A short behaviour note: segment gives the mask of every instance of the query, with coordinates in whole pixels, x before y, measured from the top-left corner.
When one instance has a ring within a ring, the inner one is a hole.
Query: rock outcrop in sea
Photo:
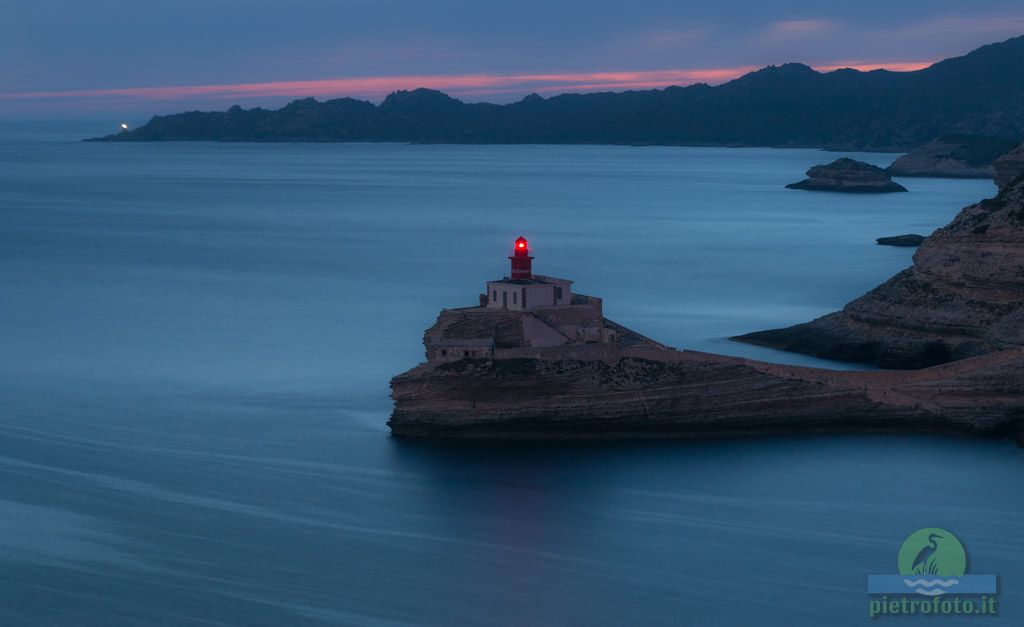
[[[995,174],[994,162],[1002,155],[1014,148],[1016,144],[1014,140],[968,135],[947,135],[932,141],[896,159],[886,170],[893,176],[916,177],[970,178],[993,178]]]
[[[999,161],[997,171],[1001,187],[997,196],[964,208],[950,224],[932,233],[915,252],[913,265],[838,311],[808,323],[782,329],[750,333],[739,340],[834,359],[869,363],[888,368],[914,369],[1024,347],[1024,148],[1019,148]],[[1024,375],[1018,374],[1014,385],[1024,388]]]
[[[925,236],[914,234],[906,234],[902,235],[876,238],[876,243],[880,245],[903,247],[915,247],[920,245],[925,240]]]
[[[891,180],[890,175],[883,169],[864,162],[848,158],[840,158],[827,165],[814,166],[807,170],[808,179],[785,186],[790,189],[852,193],[875,193],[906,192],[906,188]]]

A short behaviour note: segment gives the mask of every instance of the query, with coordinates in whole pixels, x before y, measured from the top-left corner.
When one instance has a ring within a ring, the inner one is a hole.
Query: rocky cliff
[[[973,178],[993,178],[995,174],[994,161],[1015,147],[1016,142],[1005,139],[966,135],[948,135],[932,141],[896,159],[886,170],[893,176],[920,177]]]
[[[995,177],[995,181],[1000,190],[1009,186],[1019,177],[1024,175],[1024,144],[1021,144],[1011,151],[1002,156],[994,162]]]
[[[1024,345],[1024,160],[1020,148],[1003,159],[998,167],[1003,185],[998,196],[965,208],[950,224],[934,232],[916,251],[913,266],[845,306],[841,311],[789,328],[754,333],[737,338],[744,341],[836,359],[871,363],[890,368],[919,368]]]
[[[889,175],[884,169],[859,161],[847,158],[840,158],[829,164],[811,167],[807,172],[808,179],[785,186],[790,189],[855,193],[875,193],[906,192],[906,188],[892,181]]]
[[[464,359],[452,362],[428,362],[394,378],[391,383],[395,408],[388,425],[396,435],[439,438],[691,438],[741,435],[834,432],[917,432],[1009,437],[1024,443],[1024,386],[1020,385],[1020,372],[1024,371],[1024,350],[1020,349],[919,371],[842,372],[786,366],[696,352],[640,348],[600,348],[571,359],[551,347],[510,359]]]

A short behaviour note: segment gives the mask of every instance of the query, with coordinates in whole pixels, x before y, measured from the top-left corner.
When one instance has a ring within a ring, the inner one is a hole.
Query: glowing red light
[[[525,248],[526,245],[525,242],[519,242],[518,244],[518,248]]]

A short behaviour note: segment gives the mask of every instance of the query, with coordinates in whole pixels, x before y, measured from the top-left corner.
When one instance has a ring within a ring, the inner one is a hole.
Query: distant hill
[[[584,143],[686,145],[748,145],[782,147],[818,147],[848,150],[907,150],[946,134],[966,134],[1009,139],[1024,138],[1024,35],[912,72],[838,70],[822,74],[800,63],[766,67],[719,86],[701,85],[616,93],[566,94],[548,98],[532,95],[512,104],[465,103],[432,89],[393,92],[379,105],[349,98],[319,102],[311,98],[295,101],[278,110],[231,108],[225,112],[193,112],[153,117],[144,127],[98,139],[110,141],[314,141],[318,142],[381,141],[436,143]]]

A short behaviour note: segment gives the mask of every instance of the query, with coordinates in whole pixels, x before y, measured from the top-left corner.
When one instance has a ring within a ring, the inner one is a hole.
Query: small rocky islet
[[[900,247],[917,247],[926,239],[925,236],[917,234],[902,234],[904,235],[881,237],[876,239],[876,243],[880,245]]]
[[[848,158],[840,158],[828,164],[814,166],[807,170],[807,179],[786,185],[787,189],[851,193],[880,193],[907,192],[906,188],[892,180],[890,174],[885,169],[860,161]]]

